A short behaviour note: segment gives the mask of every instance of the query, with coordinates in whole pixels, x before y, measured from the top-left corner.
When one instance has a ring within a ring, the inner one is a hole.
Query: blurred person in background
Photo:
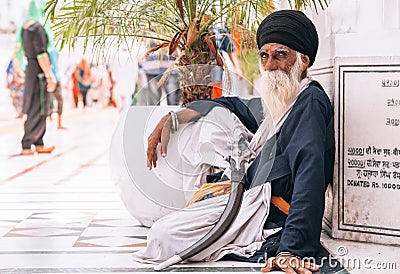
[[[114,88],[115,85],[114,74],[110,65],[108,63],[106,66],[107,75],[109,83],[110,83],[109,88],[109,99],[108,106],[117,107],[117,104],[115,99]]]
[[[132,100],[132,105],[146,105],[146,95],[144,91],[146,90],[147,82],[147,78],[145,72],[144,72],[140,63],[138,63],[137,72],[137,78],[135,90]]]
[[[148,82],[143,88],[141,92],[142,93],[141,97],[143,102],[148,105],[159,105],[163,89],[167,96],[167,105],[179,105],[181,94],[177,74],[173,69],[170,73],[168,77],[163,84],[159,86],[159,82],[165,72],[175,63],[176,57],[169,55],[166,49],[161,49],[156,52],[143,58],[140,63],[141,69],[145,74]],[[154,41],[150,41],[150,48],[157,46]]]
[[[6,71],[6,85],[7,89],[9,89],[11,101],[17,113],[17,118],[22,118],[23,114],[22,113],[22,99],[24,87],[25,76],[24,72],[19,69],[17,63],[16,65],[15,56],[13,56],[8,65]]]
[[[137,79],[137,73],[138,67],[137,60],[130,56],[130,51],[126,48],[122,48],[115,59],[111,64],[111,68],[113,72],[114,84],[114,91],[117,105],[120,112],[124,110],[128,109],[132,102],[132,97],[135,91]]]
[[[110,99],[110,89],[112,84],[110,78],[109,79],[109,74],[105,65],[97,65],[92,67],[92,73],[93,83],[90,91],[92,99],[93,104],[95,105],[99,105],[103,107],[107,107]]]
[[[78,107],[79,97],[78,80],[79,70],[77,65],[72,72],[70,79],[71,83],[71,88],[73,99],[74,107],[76,108]]]
[[[80,93],[82,96],[83,107],[84,109],[87,105],[87,95],[90,89],[93,82],[93,79],[91,74],[91,70],[90,63],[86,61],[87,60],[83,57],[77,67],[77,69],[75,72],[75,76],[78,80],[78,89]]]
[[[24,54],[28,61],[25,73],[25,88],[23,98],[23,113],[27,115],[24,125],[24,135],[21,142],[22,148],[21,155],[33,155],[34,153],[30,146],[34,145],[37,153],[51,153],[55,147],[44,147],[43,138],[46,131],[46,119],[49,108],[49,96],[48,92],[53,92],[56,87],[56,81],[54,76],[52,70],[48,53],[52,48],[52,41],[53,35],[49,26],[45,24],[45,19],[43,12],[45,5],[45,1],[37,1],[31,0],[29,4],[28,14],[22,25],[17,31],[17,35],[16,39],[18,52],[16,56],[21,58]]]
[[[230,61],[232,64],[239,79],[241,79],[243,74],[240,64],[240,62],[236,54],[237,49],[232,39],[231,38],[227,27],[219,28],[213,28],[211,29],[215,36],[216,43],[220,54],[225,62]],[[213,76],[213,83],[212,98],[220,98],[223,94],[223,81],[224,73],[223,68],[217,66],[213,71],[212,78]]]
[[[52,71],[55,77],[56,83],[56,87],[53,93],[52,92],[53,97],[57,102],[58,126],[57,129],[66,129],[62,124],[63,103],[62,87],[61,84],[59,70],[58,65],[59,53],[57,49],[53,48],[49,53],[49,55]]]

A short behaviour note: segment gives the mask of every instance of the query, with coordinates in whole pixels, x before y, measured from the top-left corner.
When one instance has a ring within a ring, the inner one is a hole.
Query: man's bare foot
[[[36,146],[36,152],[41,153],[51,153],[55,148],[55,146],[48,147],[42,146]]]
[[[21,150],[20,155],[26,156],[27,155],[34,155],[34,151],[30,149],[22,149],[22,152]]]

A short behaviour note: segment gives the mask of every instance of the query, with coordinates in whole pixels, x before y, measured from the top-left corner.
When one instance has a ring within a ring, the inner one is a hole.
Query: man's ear
[[[304,54],[301,54],[301,59],[303,63],[303,71],[307,69],[310,63],[310,60],[308,56]]]

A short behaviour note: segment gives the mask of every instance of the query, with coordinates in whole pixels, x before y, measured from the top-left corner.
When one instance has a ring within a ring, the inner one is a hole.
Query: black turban
[[[261,23],[257,31],[256,38],[259,50],[264,45],[268,43],[277,43],[285,45],[294,50],[306,55],[310,58],[309,68],[314,63],[318,47],[318,35],[315,27],[311,20],[307,18],[305,14],[300,11],[292,10],[280,10],[268,15]]]

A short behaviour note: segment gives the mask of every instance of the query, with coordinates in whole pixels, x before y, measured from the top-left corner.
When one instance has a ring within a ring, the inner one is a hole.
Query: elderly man
[[[238,98],[220,98],[213,101],[204,100],[193,102],[183,111],[163,117],[149,138],[147,155],[149,168],[155,167],[157,159],[156,148],[161,142],[161,155],[166,156],[171,125],[199,119],[219,104],[231,110],[250,131],[257,130],[251,142],[261,145],[257,156],[247,169],[246,176],[246,185],[251,188],[245,192],[240,211],[226,233],[206,250],[189,259],[192,261],[217,260],[224,258],[254,261],[259,261],[266,255],[267,265],[262,271],[270,271],[273,267],[281,269],[287,273],[309,273],[318,269],[315,265],[303,261],[302,258],[316,256],[320,248],[320,237],[324,205],[324,194],[333,174],[334,151],[333,112],[328,96],[317,82],[310,79],[307,70],[314,62],[318,47],[318,35],[312,22],[301,11],[284,10],[273,13],[263,20],[257,32],[257,42],[261,59],[262,77],[265,83],[265,89],[260,91],[263,100],[264,114],[269,110],[275,130],[272,135],[267,133],[268,121],[266,117],[259,127],[257,121],[257,101],[244,101]],[[194,203],[185,210],[171,214],[159,220],[150,230],[147,249],[138,255],[138,260],[148,262],[160,262],[178,253],[195,242],[211,229],[226,204],[226,195]],[[271,179],[265,169],[271,168],[268,164],[272,155],[263,154],[272,138],[276,140],[275,162],[272,167],[272,173],[279,169],[287,169],[281,175]]]

